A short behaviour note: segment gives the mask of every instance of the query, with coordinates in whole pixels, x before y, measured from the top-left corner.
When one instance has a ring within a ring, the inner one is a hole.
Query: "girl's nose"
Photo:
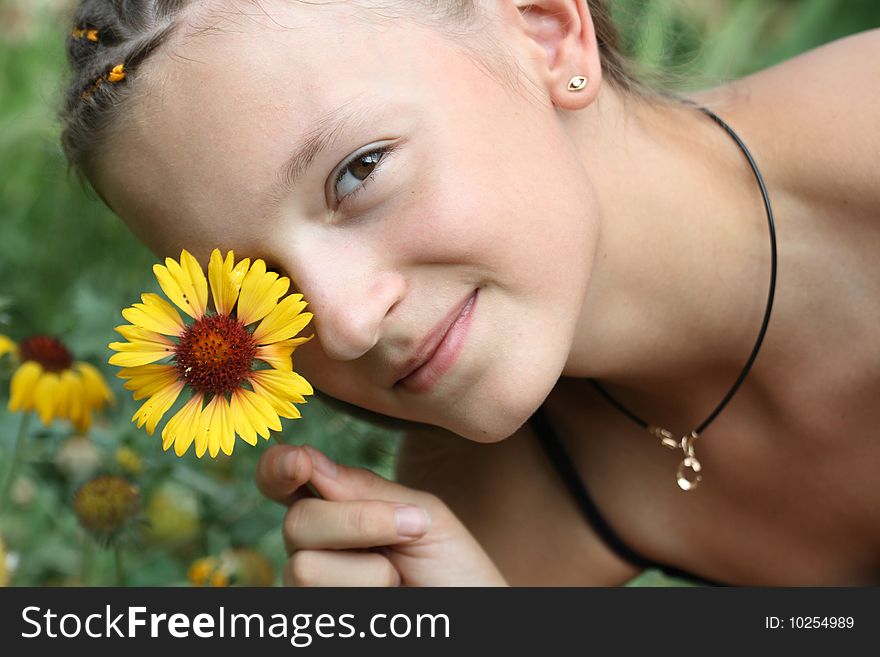
[[[403,298],[406,286],[402,275],[389,272],[352,271],[351,267],[343,265],[337,268],[326,267],[308,281],[303,282],[300,289],[314,314],[315,331],[326,354],[331,359],[344,361],[357,359],[371,350],[382,337],[383,328],[387,327],[386,318],[397,303]]]

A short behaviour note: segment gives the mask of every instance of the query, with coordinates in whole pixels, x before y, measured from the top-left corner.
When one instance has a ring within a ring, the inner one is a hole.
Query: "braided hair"
[[[177,26],[176,19],[182,10],[191,4],[192,0],[82,0],[75,11],[72,28],[66,39],[66,51],[72,74],[68,85],[60,115],[63,128],[61,139],[65,154],[72,169],[82,178],[89,179],[93,173],[94,155],[117,125],[121,109],[136,90],[133,77],[141,63],[166,41]]]

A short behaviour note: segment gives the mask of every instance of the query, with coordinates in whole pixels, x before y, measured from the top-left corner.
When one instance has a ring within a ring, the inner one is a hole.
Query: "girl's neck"
[[[754,344],[766,304],[769,281],[770,249],[766,215],[753,173],[736,143],[701,111],[679,104],[626,99],[608,89],[589,110],[569,115],[569,131],[596,189],[600,219],[599,241],[592,278],[579,321],[573,348],[563,375],[596,378],[613,390],[626,391],[626,400],[648,413],[653,410],[666,416],[655,421],[700,421],[733,383]]]

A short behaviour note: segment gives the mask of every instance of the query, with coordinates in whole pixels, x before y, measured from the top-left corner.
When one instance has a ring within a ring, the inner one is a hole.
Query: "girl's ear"
[[[596,99],[601,81],[601,62],[592,19],[586,0],[507,0],[503,2],[505,12],[516,10],[518,15],[512,17],[517,29],[526,40],[527,52],[535,54],[531,59],[534,71],[548,92],[554,104],[558,107],[571,110],[581,109],[589,105]],[[576,78],[586,78],[586,83]]]

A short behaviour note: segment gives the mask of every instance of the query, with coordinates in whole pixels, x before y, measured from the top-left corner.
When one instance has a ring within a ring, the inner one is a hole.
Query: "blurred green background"
[[[191,560],[240,548],[254,549],[267,558],[278,580],[284,552],[279,529],[283,511],[259,497],[251,481],[259,450],[239,445],[234,458],[198,461],[193,457],[179,459],[162,452],[158,437],[149,438],[128,422],[136,406],[106,363],[121,309],[136,300],[140,292],[157,289],[150,269],[155,258],[128,233],[121,222],[67,176],[54,116],[65,76],[64,37],[69,27],[70,0],[0,0],[0,282],[0,332],[18,340],[35,333],[60,335],[79,360],[88,360],[106,371],[118,402],[90,433],[88,441],[76,440],[66,422],[34,430],[25,453],[25,465],[16,481],[11,505],[0,519],[0,536],[6,544],[13,585],[115,584],[113,552],[97,545],[79,528],[71,509],[72,496],[81,483],[101,471],[125,474],[140,487],[143,509],[138,522],[120,541],[127,585],[184,585]],[[842,36],[880,26],[880,1],[862,0],[610,0],[628,51],[651,70],[670,71],[680,88],[700,87],[749,73]],[[314,443],[342,462],[369,466],[388,477],[392,471],[396,436],[340,415],[315,401],[302,408],[305,421],[285,421],[285,441]],[[0,479],[5,475],[19,419],[0,409]],[[651,587],[682,584],[650,571],[632,583]],[[119,445],[128,446],[142,463],[138,473],[116,458]],[[0,403],[5,410],[10,367],[0,365]]]

